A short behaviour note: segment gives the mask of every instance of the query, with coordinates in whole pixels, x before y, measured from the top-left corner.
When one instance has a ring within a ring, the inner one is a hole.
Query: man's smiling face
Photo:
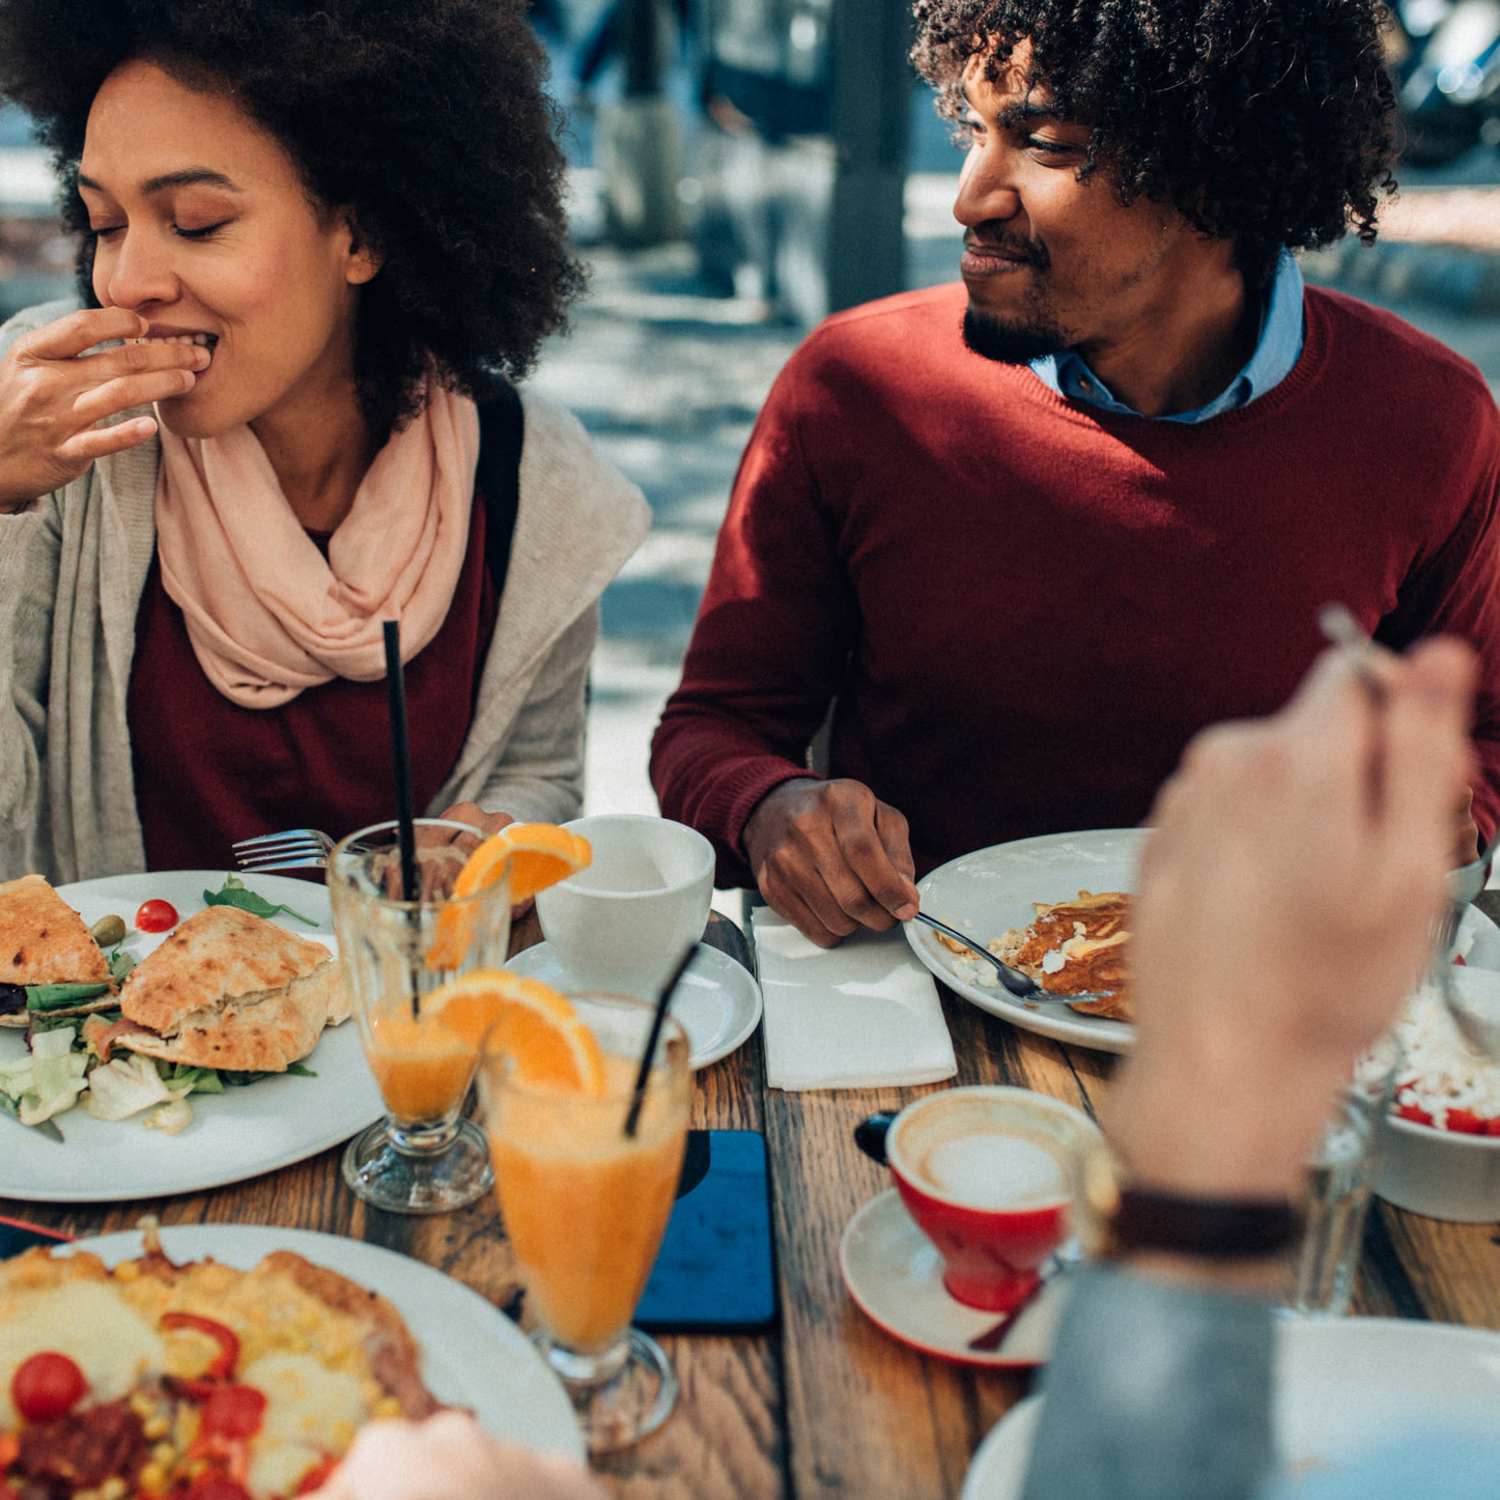
[[[1044,87],[1029,88],[1030,45],[1023,42],[1011,55],[996,82],[986,76],[986,56],[971,57],[963,79],[969,107],[964,124],[971,138],[953,213],[966,230],[961,271],[970,296],[964,335],[971,348],[990,358],[1018,364],[1072,347],[1084,352],[1131,336],[1157,299],[1168,291],[1174,253],[1196,236],[1175,211],[1142,198],[1124,207],[1103,169],[1079,182],[1091,133],[1089,125],[1059,117]]]

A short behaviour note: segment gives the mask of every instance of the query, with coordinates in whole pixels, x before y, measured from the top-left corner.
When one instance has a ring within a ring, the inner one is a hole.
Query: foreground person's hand
[[[1158,1187],[1213,1196],[1276,1196],[1297,1191],[1303,1163],[1356,1056],[1386,1028],[1426,966],[1452,853],[1453,813],[1473,768],[1468,733],[1475,676],[1474,653],[1453,641],[1435,641],[1381,667],[1387,685],[1380,705],[1337,655],[1325,656],[1288,709],[1265,722],[1212,729],[1193,744],[1159,802],[1136,905],[1133,969],[1140,1020],[1138,1049],[1111,1101],[1112,1134],[1137,1177]]]
[[[126,344],[87,353],[105,341],[142,338],[147,332],[147,320],[121,307],[78,311],[18,339],[0,364],[0,511],[16,509],[78,477],[96,459],[149,441],[157,429],[154,418],[140,417],[103,429],[94,424],[137,406],[186,394],[211,359],[206,349],[164,340]]]
[[[774,788],[755,808],[742,833],[745,853],[765,901],[817,945],[831,948],[861,926],[881,933],[916,914],[918,901],[906,819],[899,811],[876,798],[864,784],[847,778],[825,782],[798,778]]]
[[[448,1411],[421,1423],[389,1421],[373,1423],[363,1430],[329,1482],[315,1492],[312,1500],[517,1500],[602,1500],[602,1492],[582,1467],[567,1459],[538,1457],[487,1436],[470,1416]]]

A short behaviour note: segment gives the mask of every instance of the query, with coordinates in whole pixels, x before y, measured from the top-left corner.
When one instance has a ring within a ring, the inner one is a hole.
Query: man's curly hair
[[[517,380],[531,367],[542,340],[562,324],[569,301],[582,289],[583,273],[568,251],[562,202],[565,163],[557,141],[555,110],[543,91],[545,57],[525,17],[525,0],[0,0],[0,93],[31,112],[60,172],[65,225],[83,236],[77,269],[86,305],[95,305],[91,284],[94,242],[75,186],[89,109],[101,84],[121,63],[144,58],[191,88],[225,92],[290,154],[311,197],[324,209],[347,211],[361,241],[380,253],[383,269],[361,294],[356,353],[357,390],[372,431],[380,437],[416,412],[428,368],[450,386],[474,395],[500,374]]]
[[[1062,115],[1093,126],[1085,174],[1104,169],[1125,204],[1141,197],[1171,205],[1205,235],[1235,241],[1239,265],[1256,284],[1269,277],[1281,247],[1310,248],[1333,243],[1353,226],[1366,244],[1375,240],[1380,194],[1395,190],[1396,104],[1381,45],[1384,6],[1377,0],[917,0],[914,63],[939,90],[939,111],[955,120],[967,109],[961,86],[964,67],[979,54],[992,81],[1023,38],[1033,43],[1030,84],[1048,89]]]

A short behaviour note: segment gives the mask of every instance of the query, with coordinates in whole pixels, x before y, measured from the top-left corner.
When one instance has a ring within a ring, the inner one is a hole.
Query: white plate
[[[1034,918],[1034,903],[1068,900],[1084,889],[1096,892],[1134,890],[1138,857],[1149,835],[1147,830],[1123,829],[1047,835],[985,848],[932,870],[918,885],[923,911],[986,944],[1014,927],[1024,926]],[[1115,1053],[1127,1052],[1133,1044],[1134,1028],[1124,1023],[1080,1015],[1052,1001],[1033,1009],[998,986],[978,983],[981,974],[994,977],[994,970],[980,959],[963,959],[944,948],[933,931],[918,923],[906,923],[906,937],[918,959],[944,984],[981,1008],[1031,1032],[1065,1042]]]
[[[1409,1320],[1284,1318],[1278,1324],[1275,1418],[1278,1445],[1286,1468],[1315,1463],[1332,1467],[1399,1440],[1404,1433],[1477,1431],[1500,1435],[1500,1333]],[[1037,1396],[1020,1403],[989,1434],[974,1455],[960,1500],[1020,1500],[1042,1398]]]
[[[1054,1277],[1032,1303],[1022,1311],[996,1351],[988,1353],[971,1350],[968,1342],[995,1327],[999,1316],[958,1303],[943,1286],[941,1254],[910,1217],[896,1189],[891,1187],[865,1204],[847,1223],[840,1245],[840,1268],[848,1293],[863,1313],[889,1336],[927,1355],[982,1368],[1024,1369],[1037,1367],[1048,1359],[1066,1295],[1063,1277]]]
[[[486,1431],[535,1451],[585,1459],[584,1445],[568,1397],[528,1338],[498,1309],[466,1285],[406,1256],[356,1240],[305,1231],[238,1225],[168,1226],[161,1231],[163,1250],[173,1261],[184,1262],[209,1256],[226,1265],[249,1270],[265,1255],[278,1250],[292,1251],[388,1299],[400,1313],[422,1351],[422,1376],[430,1391],[444,1403],[471,1409]],[[142,1235],[133,1231],[85,1239],[57,1248],[88,1250],[110,1265],[142,1254]]]
[[[720,950],[700,942],[672,1002],[671,1014],[683,1025],[691,1046],[690,1066],[697,1071],[734,1052],[753,1034],[762,1016],[763,1002],[759,984],[744,966]],[[578,987],[553,948],[544,941],[514,956],[507,966],[515,972],[542,980],[563,991]]]
[[[984,944],[1033,920],[1033,903],[1071,899],[1080,891],[1134,890],[1138,857],[1150,833],[1144,829],[1086,831],[1037,837],[982,849],[939,867],[919,882],[922,910]],[[1033,1008],[998,985],[980,984],[980,977],[993,978],[994,970],[980,959],[964,959],[945,948],[930,927],[907,922],[904,934],[917,957],[941,982],[981,1008],[1035,1034],[1103,1051],[1125,1054],[1133,1046],[1135,1031],[1130,1024],[1080,1015],[1053,1001]],[[1500,928],[1475,907],[1469,907],[1459,925],[1454,946],[1475,967],[1500,970]]]
[[[130,1201],[204,1190],[268,1173],[317,1154],[356,1134],[383,1114],[379,1095],[364,1058],[354,1020],[328,1030],[306,1062],[319,1076],[271,1078],[217,1095],[192,1095],[193,1122],[177,1137],[146,1129],[139,1118],[110,1122],[94,1120],[81,1105],[56,1118],[66,1143],[62,1145],[8,1121],[0,1121],[0,1198],[63,1203]],[[188,871],[108,877],[58,888],[62,898],[79,911],[88,925],[113,912],[131,926],[140,903],[153,896],[169,900],[183,920],[203,908],[203,891],[217,891],[225,882],[225,872]],[[336,950],[326,888],[276,875],[245,876],[247,887],[274,903],[287,903],[319,924],[312,928],[281,914],[277,924]],[[130,933],[125,947],[140,960],[170,934]],[[0,1030],[0,1057],[19,1057],[25,1050],[24,1032]]]

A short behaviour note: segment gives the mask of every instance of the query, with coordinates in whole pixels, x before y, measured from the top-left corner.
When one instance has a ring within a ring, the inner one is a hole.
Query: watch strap
[[[1118,1251],[1155,1250],[1220,1259],[1261,1259],[1282,1253],[1300,1236],[1303,1214],[1287,1199],[1209,1199],[1126,1185],[1121,1189],[1112,1227],[1115,1247]]]

